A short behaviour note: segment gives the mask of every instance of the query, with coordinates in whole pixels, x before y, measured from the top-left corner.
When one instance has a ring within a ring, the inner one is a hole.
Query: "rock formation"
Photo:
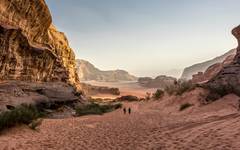
[[[153,79],[149,77],[143,77],[138,79],[138,82],[141,86],[151,88],[162,88],[162,89],[166,87],[174,84],[177,79],[175,78],[163,75],[162,75],[160,76],[159,76],[154,79]]]
[[[0,105],[10,103],[14,103],[35,102],[39,100],[45,101],[69,101],[76,100],[80,94],[81,95],[80,91],[81,87],[79,81],[75,68],[75,58],[73,50],[69,46],[67,39],[63,33],[56,30],[52,23],[51,15],[47,6],[44,0],[1,0],[0,5],[0,82]],[[77,88],[79,92],[75,92]]]
[[[231,54],[233,55],[229,55],[223,62],[214,64],[209,67],[208,68],[205,72],[198,72],[198,73],[193,75],[192,78],[192,82],[195,83],[203,83],[208,81],[214,77],[220,72],[223,67],[229,65],[233,60],[235,56],[235,54]]]
[[[20,81],[14,80],[16,81],[2,81],[0,84],[0,112],[6,110],[6,105],[15,106],[22,104],[22,103],[36,105],[41,107],[39,108],[45,108],[49,109],[49,108],[54,106],[55,105],[71,104],[76,103],[76,104],[80,102],[80,101],[79,97],[80,93],[76,92],[74,88],[71,86],[63,82],[32,82]]]
[[[91,96],[92,95],[103,94],[116,95],[120,95],[120,90],[117,88],[108,87],[104,86],[96,86],[84,83],[81,83],[81,85],[84,90],[84,91],[86,94]]]
[[[57,31],[53,25],[51,15],[47,6],[43,0],[34,1],[32,0],[1,0],[0,7],[0,78],[2,80],[10,80],[33,81],[59,81],[68,82],[75,86],[78,81],[75,71],[75,57],[73,51],[69,46],[66,38],[63,33]]]
[[[236,49],[233,49],[224,54],[211,60],[204,62],[193,65],[189,67],[185,68],[182,74],[181,79],[190,80],[194,74],[198,74],[198,72],[204,72],[208,69],[207,68],[217,63],[222,63],[227,57],[231,55],[235,55],[236,53]]]
[[[100,70],[94,66],[94,65],[89,62],[85,60],[78,60],[80,59],[76,60],[76,67],[77,73],[81,81],[87,81],[91,80],[107,82],[111,82],[126,81],[136,81],[137,79],[138,78],[134,76],[129,74],[129,73],[123,70],[116,70],[104,71]]]
[[[226,66],[213,78],[206,84],[207,86],[211,91],[211,92],[215,92],[221,96],[225,95],[229,93],[234,93],[240,96],[240,44],[240,25],[232,30],[232,34],[235,36],[238,42],[238,46],[236,55],[233,60],[233,62]]]

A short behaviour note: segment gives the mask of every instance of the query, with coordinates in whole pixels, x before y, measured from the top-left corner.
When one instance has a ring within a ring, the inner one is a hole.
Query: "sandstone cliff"
[[[198,74],[198,72],[204,72],[208,69],[207,68],[217,63],[220,63],[224,61],[227,57],[231,55],[235,55],[236,53],[236,49],[233,49],[224,54],[211,60],[204,62],[193,65],[189,67],[185,68],[182,74],[181,79],[186,79],[188,80],[193,78],[191,77],[195,74]]]
[[[57,31],[55,27],[52,24],[52,20],[51,15],[47,6],[43,0],[5,0],[1,0],[0,7],[0,78],[2,80],[11,80],[34,81],[60,81],[67,82],[73,85],[78,85],[78,78],[75,72],[75,57],[73,52],[69,45],[67,40],[63,33]]]
[[[75,68],[75,58],[73,50],[69,46],[67,39],[63,33],[56,30],[52,23],[51,15],[47,6],[44,0],[1,0],[0,5],[0,111],[4,109],[6,104],[15,105],[23,103],[44,104],[48,103],[74,102],[81,100],[81,88]]]
[[[159,76],[154,79],[153,79],[149,77],[143,77],[138,79],[138,82],[141,86],[151,88],[162,88],[162,89],[166,88],[166,87],[174,84],[177,80],[176,78],[171,77],[163,75],[162,75],[160,76]]]
[[[89,62],[85,60],[78,60],[80,59],[76,60],[76,67],[77,73],[81,81],[87,81],[91,80],[107,82],[111,82],[126,81],[136,81],[137,79],[138,78],[134,76],[129,74],[129,73],[123,70],[116,70],[104,71],[100,70],[94,66],[94,65]]]
[[[240,44],[240,25],[232,30],[232,33],[236,38],[238,42],[237,52],[235,58],[234,56],[233,62],[226,66],[213,78],[206,84],[210,91],[219,94],[219,96],[223,96],[229,93],[234,93],[240,96]]]

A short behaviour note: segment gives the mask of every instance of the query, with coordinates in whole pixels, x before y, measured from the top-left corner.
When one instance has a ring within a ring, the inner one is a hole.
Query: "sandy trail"
[[[215,150],[238,150],[240,146],[240,114],[234,108],[226,107],[226,110],[218,116],[215,109],[212,113],[210,107],[220,107],[224,103],[228,103],[224,100],[212,105],[201,108],[206,112],[205,108],[210,111],[205,115],[199,115],[201,111],[197,111],[188,116],[188,111],[185,113],[177,115],[175,114],[167,115],[165,110],[159,109],[163,104],[160,102],[143,102],[125,103],[124,107],[131,107],[134,112],[130,115],[124,115],[121,109],[114,112],[106,114],[102,116],[88,116],[76,118],[58,119],[45,119],[40,127],[39,132],[33,131],[24,126],[11,129],[7,131],[0,136],[0,149],[17,149],[28,150],[40,149],[44,150],[49,149],[59,149],[94,150],[106,150],[110,149],[129,150],[135,150],[152,149],[161,150],[190,149],[188,150],[200,149],[204,150],[208,149]]]

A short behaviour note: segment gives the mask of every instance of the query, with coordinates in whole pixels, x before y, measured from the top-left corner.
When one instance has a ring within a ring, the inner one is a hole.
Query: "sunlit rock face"
[[[233,62],[226,66],[213,78],[207,83],[208,87],[213,90],[219,92],[223,95],[230,93],[234,93],[238,95],[240,95],[240,44],[239,46],[240,40],[240,25],[232,30],[232,34],[235,36],[238,41],[238,44],[236,56],[234,57]]]
[[[69,46],[67,39],[64,34],[56,30],[56,29],[52,24],[52,19],[48,8],[44,0],[1,0],[0,5],[0,80],[11,80],[34,81],[60,81],[67,82],[80,88],[75,69],[75,56],[73,50]]]

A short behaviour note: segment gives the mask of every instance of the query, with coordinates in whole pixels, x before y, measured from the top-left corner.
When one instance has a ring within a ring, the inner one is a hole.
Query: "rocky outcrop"
[[[208,61],[196,64],[189,67],[185,68],[182,74],[181,79],[190,80],[194,74],[198,74],[200,72],[204,72],[211,66],[218,63],[222,63],[228,56],[235,55],[236,53],[236,49],[233,49],[229,51],[223,55],[220,56]]]
[[[129,74],[129,73],[123,70],[116,70],[104,71],[100,70],[94,66],[94,65],[89,62],[85,60],[81,60],[79,59],[77,60],[76,61],[76,67],[77,73],[81,81],[87,81],[91,80],[107,82],[111,82],[126,81],[136,81],[137,79],[138,78],[134,76]]]
[[[51,105],[58,103],[72,103],[78,100],[81,104],[82,97],[81,88],[75,68],[75,58],[73,50],[69,46],[67,39],[63,33],[56,30],[52,23],[51,15],[47,6],[44,0],[1,0],[0,5],[0,110],[4,110],[5,106],[8,105],[15,106],[24,103]]]
[[[236,38],[238,42],[238,46],[236,55],[234,58],[233,62],[226,66],[213,78],[206,84],[207,86],[211,91],[212,92],[214,92],[220,95],[221,96],[223,96],[229,93],[234,93],[240,96],[240,44],[240,25],[232,30],[232,33]]]
[[[17,106],[23,103],[26,104],[30,104],[38,106],[41,108],[46,108],[50,109],[55,106],[58,105],[79,103],[79,97],[80,93],[76,92],[74,88],[66,83],[62,82],[43,82],[39,83],[35,82],[15,81],[4,81],[0,83],[0,112],[6,110],[8,105],[13,106]]]
[[[151,88],[162,88],[162,89],[167,87],[168,86],[172,85],[178,80],[175,78],[163,75],[162,75],[160,76],[159,76],[154,79],[153,79],[149,77],[143,77],[138,79],[138,82],[141,86]]]
[[[233,55],[229,55],[223,62],[219,63],[217,63],[211,66],[204,72],[198,72],[198,73],[193,75],[192,78],[192,82],[195,83],[203,83],[208,81],[217,75],[223,68],[224,67],[230,64],[233,60],[235,56],[235,54],[231,54]]]
[[[83,83],[81,84],[84,90],[84,91],[86,94],[92,96],[90,95],[105,94],[116,95],[120,95],[120,90],[117,88],[108,87],[104,86],[94,86],[89,84]]]
[[[75,71],[75,57],[73,52],[69,45],[67,40],[63,33],[57,31],[55,27],[52,24],[52,20],[51,15],[47,6],[43,0],[39,0],[35,1],[31,0],[1,0],[0,7],[0,76],[0,80],[9,80],[32,81],[60,81],[69,83],[79,88],[78,78]]]

